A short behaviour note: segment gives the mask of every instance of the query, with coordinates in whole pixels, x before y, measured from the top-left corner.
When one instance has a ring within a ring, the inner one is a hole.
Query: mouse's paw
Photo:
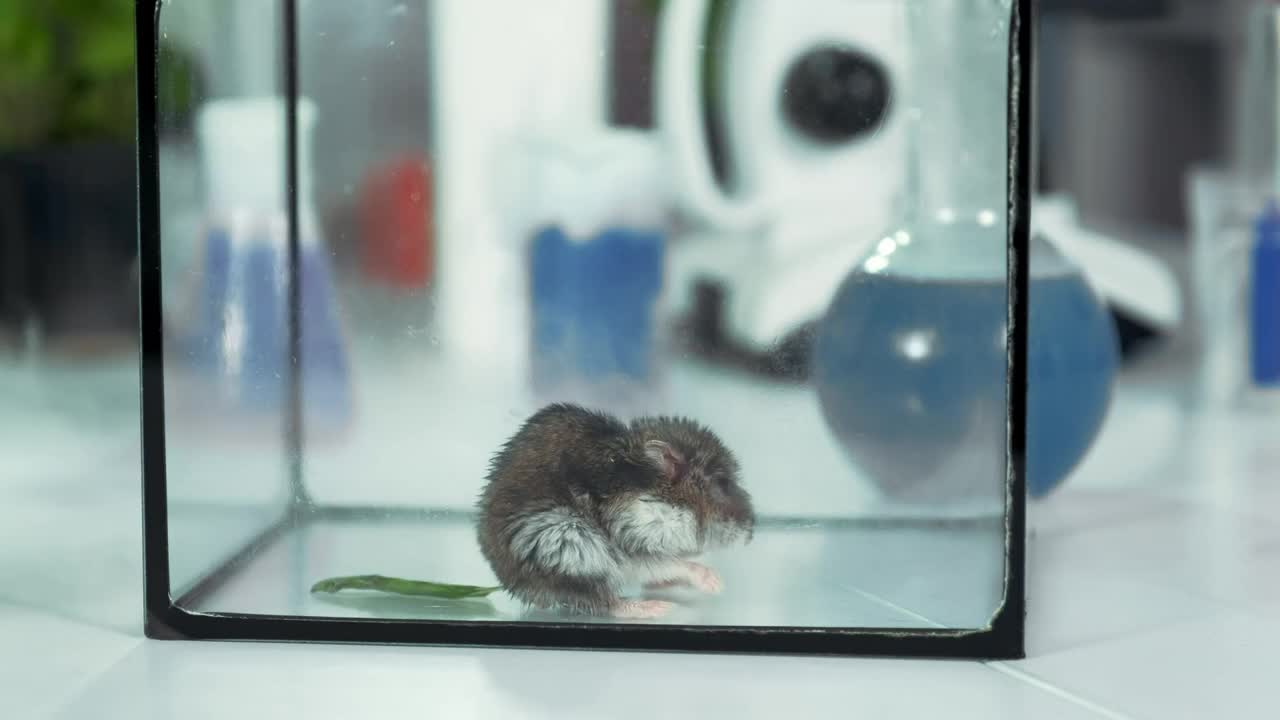
[[[612,616],[619,619],[655,619],[663,616],[673,607],[673,603],[659,600],[619,600],[612,606],[611,611]]]
[[[695,588],[703,592],[711,594],[718,594],[723,590],[723,584],[721,578],[712,568],[696,562],[686,561],[685,565],[689,574],[690,584]]]
[[[708,566],[696,562],[680,560],[664,567],[653,573],[656,577],[643,585],[648,590],[661,590],[686,587],[709,594],[718,594],[723,589],[723,584],[718,574]]]

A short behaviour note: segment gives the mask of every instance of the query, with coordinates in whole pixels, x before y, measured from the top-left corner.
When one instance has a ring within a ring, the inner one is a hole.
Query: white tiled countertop
[[[1127,377],[1102,440],[1070,485],[1032,509],[1029,555],[1029,659],[1016,663],[338,646],[145,641],[141,633],[141,560],[137,412],[118,398],[136,392],[136,370],[128,358],[93,370],[0,366],[0,593],[0,716],[7,718],[487,717],[510,718],[783,717],[797,711],[803,716],[974,718],[1280,718],[1280,700],[1271,689],[1280,666],[1280,441],[1280,413],[1189,411],[1174,398],[1178,377],[1157,372]]]

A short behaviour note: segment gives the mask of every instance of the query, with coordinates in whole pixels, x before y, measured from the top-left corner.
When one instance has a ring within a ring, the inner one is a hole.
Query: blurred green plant
[[[135,120],[134,31],[134,0],[49,0],[46,4],[55,14],[58,29],[67,39],[66,71],[69,89],[53,135],[55,141],[89,138],[131,140],[134,134]]]
[[[41,3],[24,0],[0,0],[0,83],[0,148],[35,144],[45,140],[53,124],[58,105],[67,92],[65,78],[54,71],[57,61],[56,42],[45,21],[46,10]]]
[[[44,145],[82,141],[132,141],[135,128],[134,0],[0,0],[0,150],[38,147]],[[194,103],[196,77],[190,59],[179,49],[163,44],[158,84],[169,112],[182,113]]]

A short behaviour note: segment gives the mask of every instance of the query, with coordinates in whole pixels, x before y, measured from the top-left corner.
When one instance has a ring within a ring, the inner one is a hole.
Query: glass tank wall
[[[171,594],[183,609],[202,612],[358,618],[575,621],[834,628],[985,628],[1005,599],[1007,518],[1006,419],[1009,2],[1000,0],[582,0],[498,1],[296,0],[296,63],[288,64],[284,4],[245,0],[165,0],[159,12],[158,90],[166,463]],[[505,589],[481,598],[422,597],[375,590],[312,591],[326,578],[370,575]],[[286,122],[296,120],[296,228],[291,226]],[[609,414],[617,423],[561,406],[496,453],[541,409],[555,402]],[[691,417],[719,440],[671,420],[634,423],[645,416]],[[286,113],[287,71],[295,72],[298,104]]]

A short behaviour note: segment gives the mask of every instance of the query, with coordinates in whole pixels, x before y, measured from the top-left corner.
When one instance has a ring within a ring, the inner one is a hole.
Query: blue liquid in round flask
[[[944,228],[897,232],[845,280],[819,328],[815,359],[815,379],[824,416],[852,462],[884,494],[895,501],[999,508],[1004,500],[1007,429],[1007,326],[1008,292],[1000,234],[951,224]],[[1030,495],[1041,498],[1062,482],[1089,449],[1108,411],[1119,352],[1111,318],[1077,267],[1056,253],[1043,239],[1035,238],[1031,261],[1027,372],[1027,481]],[[991,249],[991,262],[943,262],[950,253],[928,250],[931,243],[943,246],[965,241]]]
[[[858,474],[893,502],[934,505],[998,514],[1005,508],[1007,486],[1009,309],[1008,260],[1008,97],[1007,14],[999,3],[982,0],[941,0],[913,4],[909,12],[911,87],[904,109],[911,120],[911,192],[903,223],[885,234],[847,276],[817,328],[813,376],[824,419]],[[1032,497],[1044,496],[1060,484],[1092,445],[1109,407],[1119,350],[1111,318],[1079,269],[1041,238],[1032,237],[1030,249],[1027,412],[1027,485]]]

